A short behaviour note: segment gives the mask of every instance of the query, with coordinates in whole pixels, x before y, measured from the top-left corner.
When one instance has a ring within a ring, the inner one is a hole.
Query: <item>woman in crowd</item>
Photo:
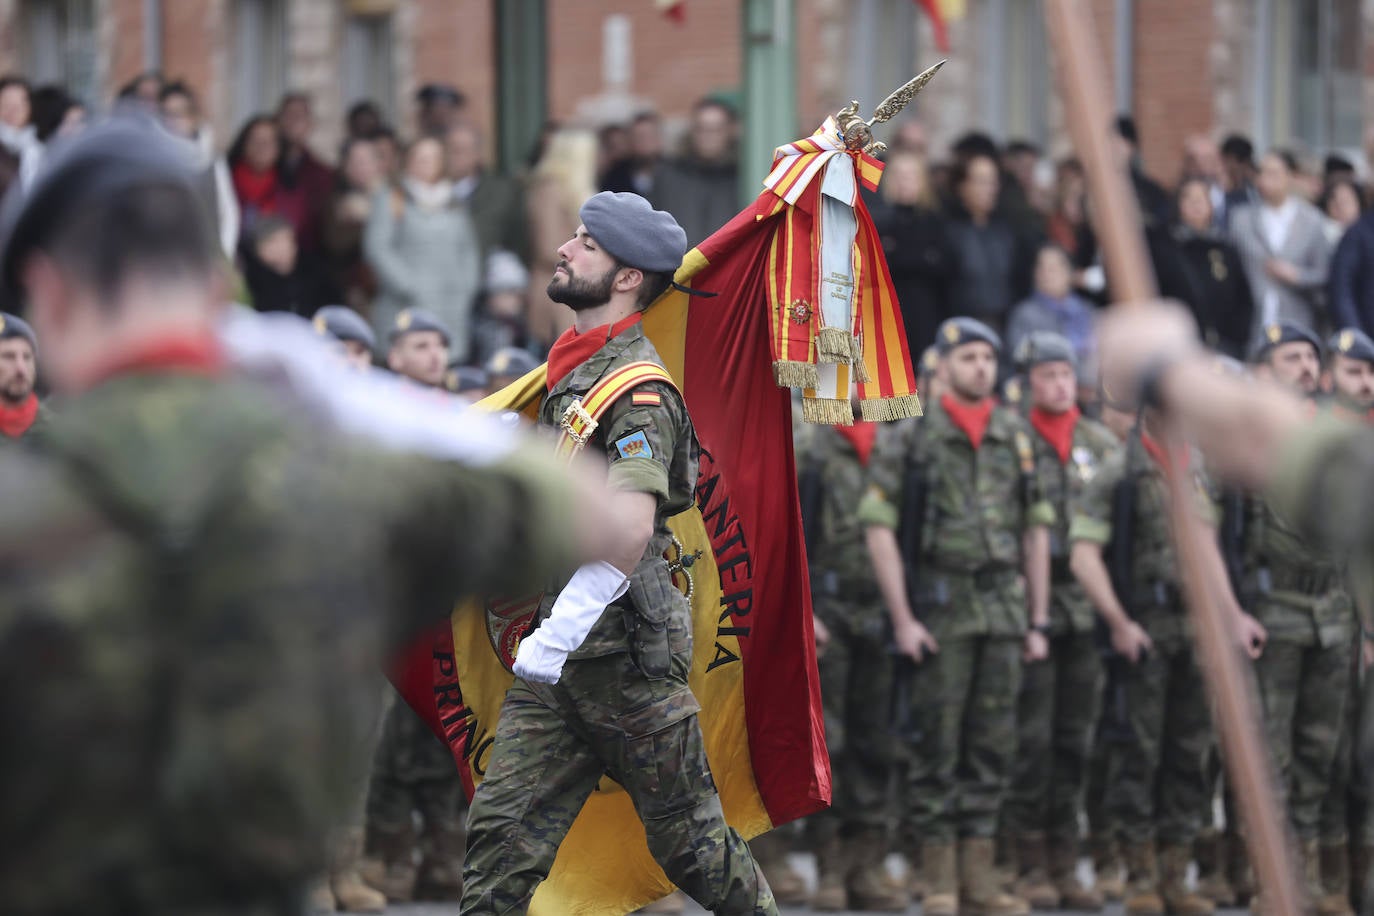
[[[1362,193],[1357,183],[1350,178],[1336,178],[1328,184],[1319,202],[1319,206],[1326,218],[1325,229],[1328,242],[1333,246],[1337,244],[1346,231],[1360,216],[1363,209]]]
[[[336,186],[326,207],[323,231],[323,246],[327,269],[332,285],[342,291],[344,304],[366,315],[377,286],[363,254],[363,237],[376,193],[386,182],[376,146],[370,139],[351,137],[342,144]]]
[[[1204,341],[1208,346],[1237,358],[1244,358],[1254,314],[1253,296],[1238,251],[1227,237],[1213,229],[1213,206],[1209,187],[1203,178],[1187,178],[1181,184],[1177,192],[1177,218],[1171,230],[1172,238],[1181,256],[1195,293],[1187,303],[1195,316]]]
[[[933,342],[938,325],[951,314],[947,309],[948,286],[952,268],[952,256],[946,240],[945,220],[939,211],[937,197],[931,184],[924,155],[899,150],[889,157],[880,190],[886,204],[875,211],[874,218],[891,273],[911,352],[920,353]]]
[[[271,116],[260,114],[249,119],[236,137],[227,154],[227,159],[241,214],[240,244],[250,237],[256,221],[265,216],[281,214],[282,204],[278,170],[281,152],[281,138],[275,121]]]
[[[378,290],[370,318],[380,340],[385,338],[400,310],[414,307],[432,312],[452,333],[450,362],[465,363],[470,347],[472,310],[482,282],[479,239],[467,208],[455,200],[452,183],[444,174],[444,145],[432,136],[415,141],[406,152],[402,179],[393,186],[380,188],[374,196],[363,240],[364,254],[377,278]]]

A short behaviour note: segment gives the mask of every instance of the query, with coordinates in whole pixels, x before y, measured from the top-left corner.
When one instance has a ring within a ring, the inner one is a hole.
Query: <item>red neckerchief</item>
[[[1146,451],[1159,467],[1167,473],[1177,470],[1186,471],[1189,465],[1189,457],[1187,448],[1178,449],[1176,459],[1171,460],[1166,454],[1162,446],[1147,433],[1142,430],[1141,435],[1141,442]]]
[[[273,212],[276,207],[277,176],[275,170],[270,169],[262,172],[255,171],[244,162],[239,162],[232,167],[232,183],[241,201],[262,212]]]
[[[19,438],[31,427],[37,415],[39,403],[35,394],[31,392],[29,396],[17,406],[0,404],[0,434],[10,438]]]
[[[835,430],[851,444],[857,454],[862,465],[867,467],[875,442],[879,426],[876,422],[855,421],[852,426],[837,426]]]
[[[547,386],[549,392],[565,377],[594,354],[609,341],[640,320],[643,313],[637,312],[612,325],[602,325],[579,335],[574,328],[568,328],[555,342],[548,353]]]
[[[991,416],[994,405],[993,398],[985,398],[976,405],[970,406],[958,402],[950,394],[946,393],[941,396],[941,405],[956,427],[966,434],[975,451],[979,448]]]
[[[208,333],[202,336],[179,335],[154,338],[113,356],[87,373],[80,379],[78,387],[89,388],[115,376],[131,374],[170,373],[211,376],[219,375],[225,364],[224,354],[217,338]]]
[[[1028,415],[1032,426],[1055,451],[1062,465],[1068,463],[1072,449],[1073,434],[1081,414],[1079,409],[1075,404],[1067,411],[1060,413],[1051,413],[1034,406]]]

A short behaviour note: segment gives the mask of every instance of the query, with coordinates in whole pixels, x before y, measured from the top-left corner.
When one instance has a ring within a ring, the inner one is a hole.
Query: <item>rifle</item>
[[[1247,501],[1245,494],[1234,488],[1227,488],[1222,494],[1222,514],[1218,533],[1219,545],[1233,593],[1238,596],[1246,595],[1245,581],[1244,547]],[[1249,601],[1244,601],[1248,611]]]
[[[1113,589],[1128,616],[1133,616],[1131,606],[1133,592],[1134,528],[1137,508],[1139,451],[1141,447],[1140,416],[1128,439],[1125,472],[1115,486],[1112,495],[1112,537],[1106,551],[1108,568]],[[1096,635],[1107,671],[1106,698],[1108,705],[1102,724],[1101,737],[1113,743],[1125,743],[1130,740],[1131,732],[1125,690],[1125,661],[1112,647],[1105,623],[1099,618],[1096,625]]]
[[[806,553],[810,564],[819,535],[821,508],[823,493],[822,473],[814,456],[808,455],[799,477],[798,488],[800,507]]]
[[[920,604],[917,598],[917,591],[929,493],[929,482],[922,462],[908,459],[899,516],[898,541],[902,556],[908,600],[913,613],[917,613]],[[889,711],[890,730],[895,735],[913,744],[920,736],[912,720],[911,679],[914,673],[914,661],[897,650],[895,644],[890,651],[895,657],[893,676],[893,688]]]

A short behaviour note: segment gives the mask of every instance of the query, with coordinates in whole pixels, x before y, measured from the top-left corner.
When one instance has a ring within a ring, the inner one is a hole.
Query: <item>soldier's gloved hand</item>
[[[560,593],[548,618],[531,634],[520,642],[513,669],[517,676],[535,683],[553,684],[558,681],[568,655],[579,647],[608,605],[622,596],[628,587],[628,577],[610,563],[597,562],[582,566]]]

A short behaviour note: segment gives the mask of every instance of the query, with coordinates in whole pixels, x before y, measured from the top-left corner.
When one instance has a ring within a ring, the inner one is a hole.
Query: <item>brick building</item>
[[[432,79],[455,83],[468,93],[473,117],[496,135],[514,120],[523,122],[515,137],[532,136],[542,118],[593,122],[619,118],[650,104],[678,123],[700,95],[739,86],[743,58],[742,0],[688,0],[684,24],[665,19],[650,0],[0,0],[0,70],[20,70],[39,82],[60,81],[99,108],[134,74],[150,68],[187,80],[199,90],[222,143],[250,113],[270,107],[288,87],[313,94],[321,127],[320,151],[333,149],[347,105],[361,98],[375,98],[406,130],[415,88]],[[1366,110],[1374,110],[1374,0],[1089,0],[1101,47],[1109,55],[1118,107],[1137,114],[1147,168],[1166,180],[1175,177],[1182,139],[1192,132],[1242,131],[1262,146],[1277,142],[1315,153],[1332,148],[1361,149]],[[950,63],[918,104],[937,151],[964,129],[983,128],[1002,138],[1026,137],[1061,153],[1066,142],[1041,17],[1041,0],[963,0],[963,15],[950,23]],[[777,10],[796,39],[798,130],[807,130],[852,96],[870,106],[910,74],[937,58],[929,25],[912,0],[778,0]],[[535,106],[503,104],[502,73],[507,83],[523,80],[540,88]]]

